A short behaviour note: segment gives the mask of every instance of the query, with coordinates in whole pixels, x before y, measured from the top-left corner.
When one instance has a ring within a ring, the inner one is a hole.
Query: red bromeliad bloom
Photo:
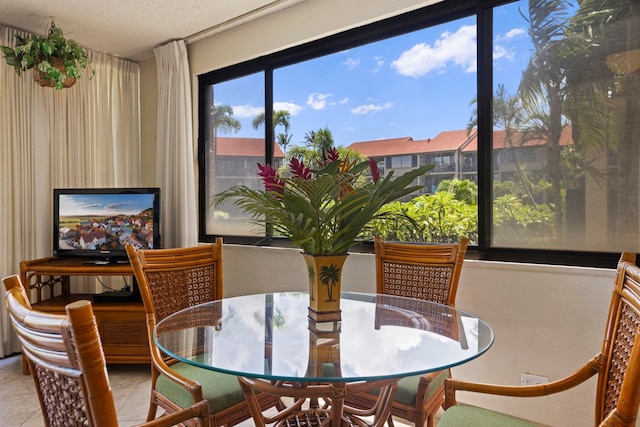
[[[260,171],[258,174],[262,179],[264,184],[267,191],[273,191],[282,194],[284,193],[284,181],[280,179],[278,175],[276,170],[268,164],[262,165],[258,163],[258,167]]]
[[[285,181],[280,178],[276,170],[269,164],[262,165],[258,163],[259,172],[258,174],[262,179],[266,190],[275,192],[280,195],[284,194]],[[292,178],[299,178],[305,180],[311,180],[313,176],[309,167],[305,166],[304,162],[294,157],[290,161],[289,166]],[[340,163],[338,167],[339,171],[345,173],[350,171],[356,163],[355,161],[340,160],[337,149],[331,147],[326,151],[325,166],[336,161]],[[369,159],[369,164],[372,180],[375,185],[380,180],[380,171],[377,162],[373,159]],[[339,182],[340,192],[339,199],[354,191],[351,180]]]
[[[378,162],[373,159],[369,159],[369,162],[372,179],[374,184],[377,183],[380,177],[380,171],[378,167]]]
[[[312,178],[311,172],[309,168],[305,166],[303,161],[299,161],[297,158],[293,157],[290,161],[290,167],[293,178],[301,178],[307,180]]]
[[[326,164],[328,164],[339,160],[339,155],[337,149],[334,147],[330,147],[326,152]]]

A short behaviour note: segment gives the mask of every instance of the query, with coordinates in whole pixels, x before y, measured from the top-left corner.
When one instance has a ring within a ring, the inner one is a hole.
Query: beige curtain
[[[0,260],[0,277],[19,273],[19,263],[23,260],[51,256],[53,232],[51,218],[52,188],[135,186],[140,185],[139,73],[137,64],[99,53],[88,51],[96,75],[91,79],[86,71],[72,88],[61,90],[39,87],[32,78],[32,70],[17,76],[13,68],[7,66],[4,60],[0,60],[0,172],[2,179],[0,190],[0,241],[3,245]],[[3,300],[0,306],[0,358],[20,350],[11,329]],[[16,30],[0,26],[0,45],[14,46]],[[0,294],[4,301],[4,286]]]
[[[191,91],[190,76],[186,47],[184,41],[174,41],[155,49],[158,81],[157,173],[156,180],[160,185],[162,192],[162,230],[162,246],[166,248],[193,246],[197,244],[197,227],[195,173],[196,158],[193,143]]]

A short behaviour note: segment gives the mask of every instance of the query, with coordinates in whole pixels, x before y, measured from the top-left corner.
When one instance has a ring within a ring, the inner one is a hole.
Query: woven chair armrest
[[[157,345],[153,344],[150,347],[152,363],[159,373],[163,374],[168,378],[180,385],[192,394],[195,402],[203,399],[202,388],[199,383],[174,371],[174,370],[169,366],[179,362],[174,358],[170,357],[163,353]],[[156,325],[155,316],[152,314],[147,314],[146,318],[148,338],[150,343],[153,343],[153,331]]]
[[[445,409],[446,409],[456,404],[455,391],[466,391],[497,395],[517,397],[533,397],[544,396],[564,391],[576,386],[582,383],[597,374],[601,372],[605,362],[605,355],[601,353],[594,357],[583,366],[572,374],[559,380],[548,383],[531,386],[510,386],[467,382],[459,380],[449,379],[445,379]]]
[[[440,375],[442,371],[433,371],[435,372],[431,372],[424,374],[420,375],[420,385],[425,384],[423,385],[428,386],[434,379]]]
[[[162,374],[179,385],[192,394],[195,402],[203,399],[202,388],[201,384],[190,378],[184,376],[172,369],[170,366],[178,361],[174,359],[166,360],[162,357],[160,350],[156,347],[151,348],[153,363],[156,369]]]
[[[167,427],[174,426],[185,421],[192,420],[196,420],[196,426],[200,427],[204,427],[203,419],[207,417],[209,410],[208,405],[206,401],[201,401],[179,411],[168,414],[165,414],[154,420],[145,422],[145,423],[137,425],[136,427]]]
[[[443,371],[436,371],[420,375],[419,381],[416,394],[416,405],[420,404],[424,404],[426,398],[431,384],[435,379],[441,375]]]

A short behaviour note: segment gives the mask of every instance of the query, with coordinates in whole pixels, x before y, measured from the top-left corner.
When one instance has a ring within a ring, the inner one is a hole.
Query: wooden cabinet
[[[135,298],[109,301],[97,301],[94,294],[73,294],[70,290],[70,276],[134,276],[130,264],[86,265],[86,260],[79,258],[69,258],[49,257],[20,263],[21,278],[34,309],[55,313],[64,313],[64,305],[77,300],[86,299],[92,302],[106,358],[107,363],[121,363],[125,364],[150,363],[150,356],[143,303]],[[27,373],[27,366],[23,362],[23,372]]]

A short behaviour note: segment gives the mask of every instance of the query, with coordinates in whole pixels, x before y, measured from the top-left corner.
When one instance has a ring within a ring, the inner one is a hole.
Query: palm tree
[[[503,84],[498,84],[497,90],[493,99],[493,126],[505,130],[505,135],[504,146],[511,155],[511,160],[515,167],[518,177],[525,192],[535,207],[536,203],[534,198],[530,190],[529,182],[517,159],[515,151],[516,146],[521,145],[524,141],[516,141],[516,137],[521,129],[525,113],[518,97],[507,95],[505,88]],[[475,96],[470,103],[472,107],[472,113],[466,128],[468,137],[478,124],[477,113],[477,99]]]
[[[315,152],[316,150],[316,135],[315,131],[310,131],[305,134],[304,142],[305,142],[307,147],[311,147]]]
[[[341,268],[336,265],[333,264],[329,265],[322,266],[319,274],[319,278],[322,284],[327,287],[328,301],[334,301],[333,296],[333,289],[340,279],[340,274]]]
[[[279,133],[276,137],[276,141],[279,146],[282,147],[283,152],[286,153],[287,146],[290,144],[293,135],[289,134],[289,123],[288,121],[285,123],[283,123],[284,131],[283,133]]]
[[[564,41],[564,31],[568,25],[567,14],[568,3],[563,0],[530,0],[529,5],[529,18],[525,18],[529,24],[529,35],[533,44],[533,52],[520,82],[519,93],[522,106],[526,112],[525,141],[531,139],[540,139],[546,141],[547,154],[546,158],[547,164],[545,171],[551,184],[551,201],[555,207],[554,215],[557,232],[561,229],[563,222],[561,185],[562,181],[560,140],[563,129],[567,124],[564,108],[566,97],[566,69],[562,67],[563,59],[566,55]]]
[[[504,130],[505,134],[504,146],[511,155],[511,160],[515,167],[519,180],[533,207],[537,208],[536,202],[530,188],[530,183],[518,161],[515,148],[525,141],[516,141],[517,135],[521,135],[520,130],[523,119],[523,109],[521,105],[520,100],[517,96],[511,96],[507,95],[504,85],[500,84],[498,86],[494,100],[494,112],[493,119],[494,125]]]
[[[311,266],[309,266],[308,269],[308,273],[309,279],[311,282],[315,281],[315,268],[314,268]],[[316,287],[311,286],[310,289],[310,300],[314,301],[315,300],[315,296],[313,292],[313,289]]]
[[[323,158],[325,157],[328,149],[334,146],[334,141],[332,133],[327,127],[319,129],[316,133],[316,137],[318,145],[318,151],[322,153]]]
[[[241,128],[241,123],[237,119],[233,118],[233,107],[222,104],[223,105],[212,106],[211,109],[212,124],[213,134],[216,135],[218,130],[227,133],[232,131],[237,133]]]
[[[620,64],[613,58],[624,58],[627,51],[634,51],[639,48],[640,32],[640,4],[633,0],[607,0],[605,8],[601,2],[591,0],[582,2],[571,23],[571,30],[582,43],[585,60],[568,75],[574,99],[592,99],[592,115],[585,115],[585,109],[572,111],[572,120],[576,129],[597,127],[599,143],[617,164],[616,172],[607,174],[609,214],[614,219],[610,233],[618,243],[636,242],[640,233],[638,223],[640,167],[638,160],[640,153],[640,71],[626,68],[624,60]]]
[[[236,134],[241,128],[241,123],[237,119],[233,118],[233,107],[229,105],[222,104],[218,105],[212,105],[210,114],[211,118],[210,133],[210,145],[208,155],[208,164],[212,171],[208,174],[210,178],[210,187],[212,191],[214,191],[215,179],[215,155],[217,148],[217,135],[219,130],[225,133],[235,132]]]
[[[326,127],[318,129],[317,131],[310,131],[305,134],[305,141],[307,146],[313,149],[316,154],[316,161],[319,163],[326,161],[326,153],[328,149],[334,146],[334,142],[332,132]]]
[[[282,150],[286,152],[286,147],[290,142],[292,135],[289,135],[290,121],[291,115],[289,111],[285,110],[278,110],[273,113],[273,132],[275,136],[275,130],[277,126],[282,126],[284,129],[284,133],[279,134],[276,138],[276,142],[282,147]],[[252,127],[257,130],[265,123],[266,117],[264,112],[255,116],[252,122]]]

